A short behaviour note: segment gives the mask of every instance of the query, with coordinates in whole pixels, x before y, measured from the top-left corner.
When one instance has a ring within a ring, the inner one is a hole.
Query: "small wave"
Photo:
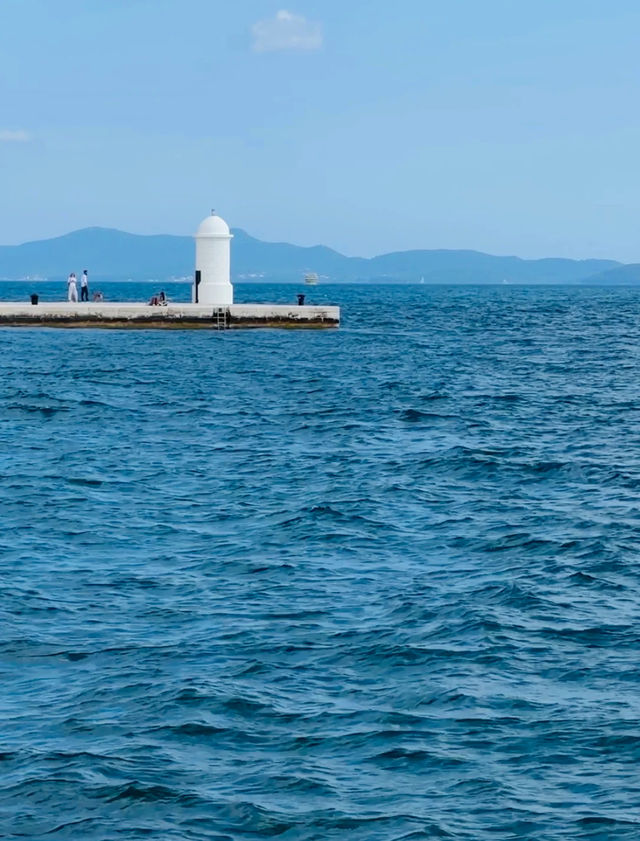
[[[101,788],[96,792],[97,796],[109,803],[114,803],[124,801],[154,803],[173,802],[177,804],[194,806],[206,802],[192,793],[185,793],[173,788],[159,784],[151,785],[145,785],[138,782],[134,782],[116,786],[106,786]]]
[[[435,767],[447,767],[466,766],[466,761],[453,757],[441,756],[434,752],[423,749],[392,748],[374,756],[373,761],[386,765],[402,766],[429,765]]]
[[[232,729],[196,722],[189,722],[174,726],[164,725],[154,728],[151,732],[159,732],[176,737],[185,737],[201,739],[217,736],[223,733],[232,733]]]
[[[69,408],[65,406],[40,406],[34,405],[13,403],[8,405],[6,408],[7,411],[19,411],[31,414],[38,414],[46,418],[50,418],[59,413],[69,412]]]
[[[615,827],[622,829],[625,827],[637,827],[640,831],[640,820],[616,818],[600,815],[591,815],[576,820],[579,826],[588,828],[593,827],[598,828],[600,827],[607,828],[607,832]],[[609,834],[607,837],[610,838]]]
[[[401,419],[409,423],[416,423],[424,421],[446,420],[457,419],[456,415],[436,413],[410,408],[400,412]]]

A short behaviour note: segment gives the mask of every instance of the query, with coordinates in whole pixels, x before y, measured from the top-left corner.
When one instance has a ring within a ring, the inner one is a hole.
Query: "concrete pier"
[[[186,303],[171,303],[165,306],[154,306],[138,303],[39,303],[35,305],[28,303],[0,302],[0,326],[90,327],[105,328],[163,328],[167,329],[194,328],[223,329],[255,328],[327,328],[339,326],[340,308],[336,306],[312,306],[253,304],[232,304],[225,307],[213,307],[209,305]]]

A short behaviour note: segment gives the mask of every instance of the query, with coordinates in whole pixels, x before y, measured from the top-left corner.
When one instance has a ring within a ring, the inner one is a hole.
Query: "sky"
[[[347,254],[364,256],[415,248],[474,249],[496,254],[608,258],[640,263],[640,60],[640,2],[633,0],[355,0],[0,0],[0,245],[57,236],[87,226],[113,227],[136,233],[190,234],[213,207],[232,225],[264,240],[327,245]]]

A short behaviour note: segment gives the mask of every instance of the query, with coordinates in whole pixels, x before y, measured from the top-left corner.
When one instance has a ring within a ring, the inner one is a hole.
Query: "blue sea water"
[[[338,331],[110,331],[27,328],[0,330],[0,838],[100,839],[350,841],[639,839],[640,835],[640,289],[323,286],[307,290],[311,301],[341,303],[344,322]],[[244,286],[236,292],[239,300],[295,301],[296,287]],[[109,286],[108,297],[148,298],[149,286]],[[25,298],[30,289],[0,283],[0,298]],[[59,296],[59,288],[41,283],[42,298]],[[173,298],[187,297],[188,287],[170,288]]]

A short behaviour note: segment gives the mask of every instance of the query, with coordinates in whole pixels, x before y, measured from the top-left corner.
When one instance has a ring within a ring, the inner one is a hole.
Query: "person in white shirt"
[[[80,283],[81,290],[81,301],[89,301],[88,282],[88,273],[86,269],[83,272]]]
[[[68,302],[78,302],[78,297],[76,281],[76,275],[72,272],[69,276],[67,281],[68,287]]]

